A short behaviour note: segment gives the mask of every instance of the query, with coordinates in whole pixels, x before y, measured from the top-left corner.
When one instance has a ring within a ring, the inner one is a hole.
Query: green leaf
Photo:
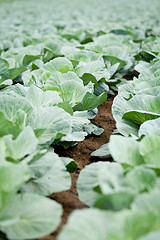
[[[156,188],[154,189],[148,193],[144,193],[138,196],[137,197],[134,201],[131,207],[132,207],[133,210],[140,210],[146,212],[151,212],[155,213],[158,217],[159,219],[160,209],[160,201],[159,203],[160,192],[158,188]]]
[[[104,239],[108,239],[107,236],[107,230],[112,226],[113,222],[112,215],[110,216],[110,220],[108,216],[107,218],[107,213],[104,211],[97,210],[90,208],[92,209],[87,209],[77,210],[72,213],[69,218],[68,222],[58,236],[57,240],[76,240],[74,239],[81,240],[91,240]]]
[[[86,86],[83,85],[83,81],[79,78],[78,78],[76,74],[72,72],[69,72],[65,74],[62,74],[58,72],[56,72],[52,74],[46,82],[45,85],[46,89],[49,89],[53,91],[57,91],[58,92],[60,97],[62,98],[63,102],[68,102],[72,107],[76,104],[82,101],[83,98],[86,93],[89,92],[93,91],[93,86],[88,85]]]
[[[27,70],[24,66],[21,66],[17,68],[13,68],[9,70],[10,74],[10,79],[14,80],[15,79],[23,72]]]
[[[148,212],[142,212],[138,209],[137,211],[122,211],[118,213],[114,214],[112,212],[99,210],[95,209],[85,209],[83,210],[77,210],[73,212],[69,218],[68,222],[58,236],[57,240],[75,240],[73,239],[81,240],[85,239],[86,240],[108,239],[110,240],[117,239],[115,240],[133,239],[135,240],[140,237],[150,232],[155,230],[155,226],[159,227],[159,221],[157,221],[157,218],[154,213]]]
[[[140,144],[140,153],[143,157],[146,164],[152,165],[156,167],[160,167],[159,157],[160,155],[160,147],[159,149],[160,141],[160,136],[152,135],[148,135],[143,138]]]
[[[46,198],[39,195],[26,193],[24,194],[18,194],[8,206],[0,213],[0,227],[1,231],[5,233],[9,239],[15,239],[19,240],[24,239],[33,239],[41,237],[51,233],[56,229],[59,224],[61,220],[62,211],[62,207],[56,202],[52,200]]]
[[[59,58],[56,58],[47,63],[43,66],[43,70],[44,69],[47,71],[52,73],[58,71],[62,73],[64,73],[68,71],[73,69],[73,66],[71,62],[66,58],[62,57],[57,57]]]
[[[135,140],[132,138],[115,135],[116,136],[111,136],[109,144],[109,149],[112,156],[116,162],[127,164],[134,166],[139,165],[143,163],[143,159],[139,152],[139,149],[140,143]]]
[[[27,89],[27,91],[26,98],[33,107],[50,107],[55,105],[61,102],[62,102],[62,100],[59,96],[57,92],[49,91],[44,92],[36,86],[33,85]]]
[[[13,122],[6,119],[3,113],[1,111],[0,113],[0,136],[3,136],[8,134],[12,134],[18,131],[15,130],[17,129],[14,129],[15,126]],[[17,133],[13,135],[18,135]],[[19,134],[19,131],[18,132]]]
[[[4,79],[9,79],[10,77],[9,69],[9,65],[7,61],[1,58],[0,59],[0,76]]]
[[[71,115],[73,115],[73,110],[69,103],[64,101],[65,102],[61,102],[57,104],[58,107],[63,109]]]
[[[14,196],[19,189],[21,184],[22,184],[29,179],[29,170],[26,164],[25,163],[15,164],[5,162],[3,165],[1,162],[0,171],[0,183],[1,181],[0,190],[0,209],[4,208],[10,202],[11,202],[14,197]]]
[[[0,78],[0,89],[4,88],[13,84],[13,81],[11,79],[3,80]]]
[[[77,164],[73,159],[64,157],[61,157],[61,159],[65,166],[68,172],[72,173],[76,171],[77,169]]]
[[[32,178],[25,184],[22,186],[23,191],[37,193],[41,195],[45,195],[47,196],[53,193],[54,192],[59,192],[68,190],[71,186],[71,179],[70,175],[67,171],[61,159],[58,155],[53,152],[48,152],[43,156],[33,158],[28,164],[32,175]]]
[[[116,121],[116,126],[119,132],[120,133],[125,136],[129,136],[129,134],[132,134],[136,136],[138,135],[138,132],[139,126],[130,120],[122,119],[122,118],[126,111],[128,111],[130,109],[128,105],[128,101],[125,100],[121,95],[122,94],[118,94],[114,99],[112,107],[112,112],[113,116]]]
[[[133,111],[128,111],[124,114],[122,118],[124,119],[128,119],[131,120],[136,123],[140,125],[146,121],[159,118],[160,116],[160,114],[149,112],[148,112],[141,110],[137,110]]]
[[[73,109],[75,111],[83,111],[87,110],[90,111],[97,107],[101,104],[107,100],[107,93],[104,93],[99,96],[96,96],[91,93],[87,92],[89,93],[86,93],[86,94],[82,100],[81,103],[77,104]]]
[[[83,80],[84,86],[85,86],[90,82],[94,83],[94,86],[97,87],[98,83],[96,79],[92,74],[88,73],[84,73],[81,78]]]
[[[57,107],[47,107],[45,108],[34,108],[28,119],[28,120],[27,124],[32,127],[35,132],[35,134],[38,139],[40,144],[43,144],[47,142],[52,141],[53,142],[56,138],[57,134],[68,135],[71,131],[71,118],[70,114],[69,114],[62,109]]]
[[[7,120],[14,121],[14,119],[16,115],[18,110],[20,109],[27,113],[31,113],[30,112],[32,108],[28,101],[24,98],[19,96],[16,97],[5,94],[1,95],[0,96],[0,112],[4,112],[3,113]]]
[[[85,167],[80,173],[77,183],[77,188],[79,199],[86,204],[90,206],[93,206],[95,201],[101,196],[101,194],[94,191],[94,188],[98,186],[99,186],[99,169],[100,169],[107,165],[106,164],[102,162],[98,162]]]
[[[127,175],[125,177],[123,184],[124,186],[132,188],[134,191],[134,189],[139,192],[145,191],[149,191],[153,189],[156,185],[157,181],[157,177],[155,172],[153,170],[145,168],[146,167],[140,166],[138,166],[134,168],[134,169],[127,173]]]
[[[126,187],[124,184],[124,171],[121,165],[117,163],[110,163],[98,162],[90,165],[84,168],[81,172],[78,179],[77,185],[78,195],[80,200],[86,204],[90,206],[94,206],[103,209],[111,209],[116,211],[124,208],[128,208],[131,203],[135,197],[138,191],[132,190],[132,185]]]
[[[105,83],[100,81],[99,81],[97,86],[94,90],[94,94],[97,96],[98,96],[103,93],[106,92],[107,94],[111,94],[111,90],[110,92],[109,88],[108,84],[109,85],[105,80]],[[114,93],[113,94],[114,96]]]
[[[1,94],[0,97],[0,114],[2,118],[1,120],[2,124],[2,126],[0,127],[4,126],[7,128],[5,129],[1,128],[1,135],[2,136],[6,134],[12,134],[14,138],[17,137],[24,127],[25,125],[26,116],[27,114],[29,115],[32,109],[32,107],[29,103],[24,97],[18,96],[12,96],[8,94]]]
[[[116,70],[118,70],[125,66],[126,64],[127,63],[123,60],[122,60],[119,58],[112,56],[105,56],[104,61],[106,62],[104,63],[110,62],[113,67],[115,64],[119,64],[118,67],[118,69]],[[108,53],[105,53],[105,55],[108,55]]]
[[[111,194],[103,195],[101,197],[100,196],[96,202],[95,201],[94,207],[101,209],[113,211],[119,211],[125,208],[129,208],[129,207],[133,200],[135,196],[136,195],[132,192],[127,192],[125,189]]]
[[[136,130],[136,125],[134,126],[135,123],[142,124],[144,121],[157,118],[160,116],[160,97],[156,96],[152,96],[145,94],[138,94],[133,97],[127,101],[121,95],[115,98],[112,108],[113,114],[114,117],[117,122],[117,127],[120,133],[125,134],[125,136],[128,131],[128,135],[132,133],[133,135],[134,131],[132,130],[133,126]],[[132,128],[131,129],[127,129],[125,125],[127,125],[125,124],[132,126]],[[119,128],[123,126],[123,133],[121,128]],[[124,118],[126,119],[121,119]]]
[[[110,154],[109,146],[108,143],[103,145],[101,147],[90,154],[92,155],[90,156],[94,156],[92,157],[97,156],[105,156]]]
[[[12,139],[12,135],[8,135],[3,137],[6,146],[5,157],[10,158],[8,159],[13,159],[14,161],[18,161],[28,155],[33,153],[36,149],[38,145],[38,141],[36,137],[35,136],[34,132],[30,126],[28,126],[23,130],[15,140]]]
[[[99,71],[105,67],[105,65],[103,61],[104,60],[98,60],[96,61],[92,61],[88,63],[83,63],[82,67],[81,65],[80,68],[80,72],[79,76],[81,76],[85,73],[89,73],[94,75],[94,72],[95,74],[98,70]]]
[[[145,236],[139,238],[136,240],[156,240],[160,238],[160,230],[156,230],[158,231],[154,231],[150,233],[145,235]]]
[[[139,133],[139,137],[143,136],[144,135],[156,135],[160,136],[160,118],[158,118],[154,120],[150,120],[145,122],[140,126]]]

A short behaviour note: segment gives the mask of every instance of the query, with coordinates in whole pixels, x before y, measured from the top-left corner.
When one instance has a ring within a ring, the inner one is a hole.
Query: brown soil
[[[66,149],[58,146],[55,150],[58,155],[73,158],[76,162],[78,167],[76,172],[71,174],[72,180],[72,185],[70,190],[59,193],[53,193],[50,197],[55,200],[62,205],[64,210],[61,223],[57,230],[52,234],[48,236],[42,238],[39,240],[55,240],[57,235],[67,221],[68,217],[73,210],[77,209],[81,209],[87,207],[86,205],[79,200],[77,195],[76,184],[78,176],[81,170],[87,165],[98,160],[111,160],[111,156],[107,156],[102,158],[94,158],[96,157],[91,158],[90,154],[101,146],[109,141],[109,138],[114,129],[115,129],[116,125],[111,112],[111,107],[113,102],[114,96],[109,96],[108,100],[100,106],[98,108],[98,115],[94,118],[94,122],[100,127],[104,128],[104,132],[99,136],[91,135],[84,140],[83,142],[79,142],[75,147],[69,147]]]

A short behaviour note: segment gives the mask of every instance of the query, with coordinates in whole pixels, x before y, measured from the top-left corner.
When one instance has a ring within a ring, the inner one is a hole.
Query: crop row
[[[62,205],[48,198],[50,194],[67,190],[71,188],[71,181],[70,172],[74,172],[77,167],[73,159],[58,156],[54,151],[54,146],[74,146],[88,135],[92,134],[99,135],[103,132],[103,128],[99,128],[91,121],[98,113],[97,107],[107,100],[107,95],[114,95],[118,91],[112,107],[112,112],[116,122],[116,129],[110,138],[110,142],[93,152],[91,156],[103,156],[111,153],[114,162],[99,162],[91,164],[83,169],[78,177],[77,188],[79,199],[90,207],[89,209],[77,210],[72,213],[67,224],[58,236],[58,240],[93,240],[114,239],[157,240],[160,236],[159,174],[160,162],[160,130],[159,126],[160,118],[160,32],[157,26],[160,20],[158,10],[159,4],[158,0],[129,3],[125,0],[119,1],[107,1],[93,2],[91,7],[91,2],[82,1],[80,6],[77,1],[71,1],[69,9],[66,1],[23,1],[1,2],[0,4],[0,127],[0,239],[36,239],[54,231],[60,223],[62,214]],[[127,81],[126,77],[134,80]]]

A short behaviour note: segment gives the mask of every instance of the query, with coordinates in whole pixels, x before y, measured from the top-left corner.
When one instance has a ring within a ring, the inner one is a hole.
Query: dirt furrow
[[[62,147],[56,147],[54,151],[61,156],[73,158],[76,162],[78,167],[76,172],[71,174],[72,180],[72,185],[70,190],[59,193],[53,193],[50,197],[55,200],[63,206],[64,213],[63,211],[62,221],[60,225],[56,231],[50,235],[42,238],[39,240],[55,240],[57,235],[67,221],[68,218],[71,212],[76,209],[81,209],[87,207],[86,205],[79,200],[76,188],[76,184],[78,176],[81,170],[87,165],[98,160],[108,160],[104,157],[100,159],[93,157],[91,158],[90,154],[97,149],[102,145],[108,142],[111,134],[116,126],[115,121],[113,118],[111,111],[111,107],[113,102],[114,96],[109,96],[107,101],[98,107],[98,114],[93,120],[98,126],[104,128],[104,132],[99,136],[91,135],[86,138],[83,142],[79,142],[75,147],[69,147],[66,149]]]

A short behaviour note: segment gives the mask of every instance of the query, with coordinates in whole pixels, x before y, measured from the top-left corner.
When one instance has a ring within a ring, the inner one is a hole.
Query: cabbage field
[[[160,0],[67,0],[0,0],[0,240],[151,240],[160,240],[160,235],[160,12]]]

